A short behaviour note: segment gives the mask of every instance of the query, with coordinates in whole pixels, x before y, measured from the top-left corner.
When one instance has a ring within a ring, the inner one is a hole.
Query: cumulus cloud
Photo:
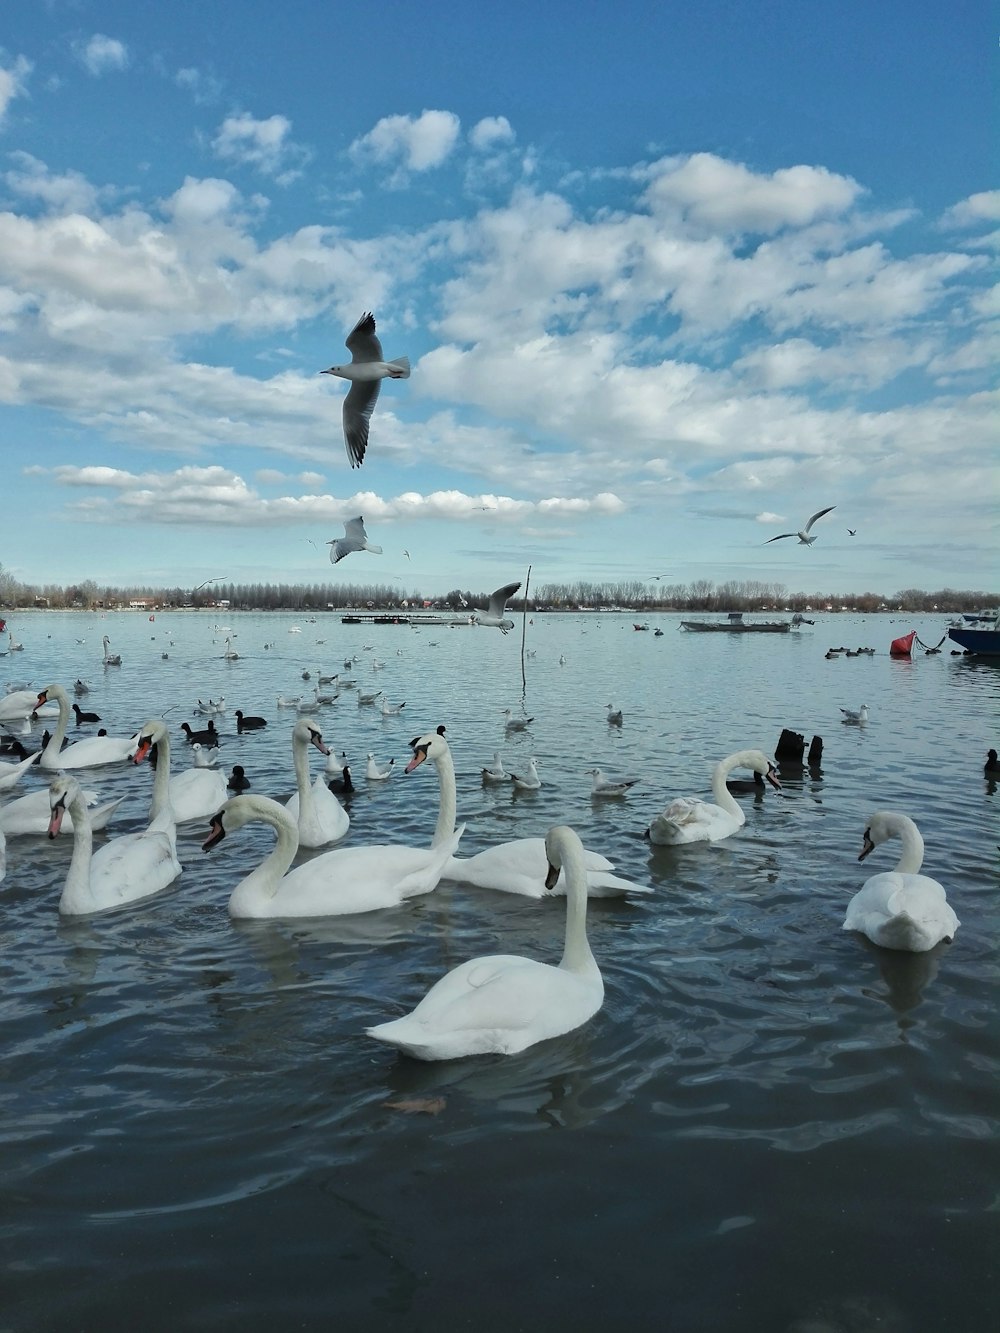
[[[32,62],[20,54],[12,64],[0,63],[0,127],[1,129],[10,104],[16,97],[26,95],[27,81],[33,67]]]
[[[309,156],[308,150],[290,140],[291,122],[283,115],[273,115],[266,119],[256,119],[247,112],[226,117],[212,142],[212,148],[220,159],[252,168],[284,185],[296,180]]]
[[[40,201],[53,211],[90,213],[95,209],[102,194],[81,173],[71,170],[58,174],[52,173],[45,164],[26,152],[16,151],[9,155],[14,167],[2,176],[9,189],[19,196]]]
[[[469,142],[477,151],[488,151],[514,143],[515,135],[509,121],[503,116],[482,118],[469,132]]]
[[[419,116],[395,115],[382,118],[370,131],[353,142],[349,150],[353,159],[361,164],[371,159],[380,164],[391,165],[404,172],[424,172],[441,166],[449,158],[457,143],[460,131],[460,119],[450,111],[424,110]]]
[[[78,59],[92,76],[97,77],[109,72],[124,70],[129,65],[129,54],[126,45],[119,40],[102,34],[95,34],[89,40],[76,44],[75,51]]]
[[[942,223],[945,227],[966,228],[977,226],[983,223],[993,223],[1000,222],[1000,189],[973,194],[948,209],[943,216]]]

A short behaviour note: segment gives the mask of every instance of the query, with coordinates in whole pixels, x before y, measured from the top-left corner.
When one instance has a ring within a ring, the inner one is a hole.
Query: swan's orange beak
[[[150,752],[152,747],[152,742],[151,738],[142,738],[139,742],[135,755],[133,757],[132,762],[137,765],[141,763],[146,758]]]
[[[777,776],[777,772],[774,766],[769,764],[768,770],[765,776],[767,781],[777,790],[781,791],[781,784]]]

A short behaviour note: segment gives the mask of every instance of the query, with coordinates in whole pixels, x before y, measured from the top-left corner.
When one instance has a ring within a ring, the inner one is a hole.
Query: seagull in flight
[[[331,563],[335,564],[353,552],[365,550],[378,554],[382,554],[382,547],[369,543],[362,516],[344,522],[345,536],[338,539],[332,539],[326,543],[331,547],[330,556]]]
[[[856,535],[856,529],[847,529],[849,535],[853,536]]]
[[[810,545],[816,540],[815,536],[810,536],[810,531],[814,523],[826,514],[832,511],[837,506],[830,506],[817,512],[810,517],[803,530],[778,535],[767,540],[770,542],[790,537],[797,537],[800,544]]]
[[[382,378],[407,378],[411,375],[409,359],[404,356],[387,362],[383,357],[383,349],[375,331],[376,326],[373,314],[367,311],[359,320],[346,339],[346,345],[353,357],[349,364],[335,365],[321,372],[350,380],[351,386],[343,401],[343,423],[346,449],[352,468],[362,466],[368,444],[370,419],[379,395]]]
[[[505,619],[503,613],[508,599],[516,593],[522,584],[518,581],[503,586],[494,591],[490,597],[488,609],[484,612],[473,615],[472,619],[477,625],[499,628],[505,636],[513,626],[513,620]]]

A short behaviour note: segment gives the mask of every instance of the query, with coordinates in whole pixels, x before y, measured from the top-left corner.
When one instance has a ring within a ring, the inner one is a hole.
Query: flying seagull
[[[360,319],[346,339],[346,345],[353,357],[350,364],[333,366],[321,373],[333,375],[353,381],[343,402],[343,423],[346,449],[352,467],[360,467],[363,462],[368,443],[370,417],[378,399],[382,378],[407,378],[410,374],[410,363],[406,356],[390,361],[384,360],[381,344],[375,332],[375,320],[372,313],[366,312]]]
[[[508,599],[516,593],[522,584],[518,581],[501,587],[491,594],[488,609],[484,612],[474,614],[472,618],[477,625],[499,628],[505,636],[513,626],[513,621],[504,618],[503,613]]]
[[[856,535],[856,529],[847,529],[849,535],[853,536]]]
[[[364,525],[362,515],[344,522],[345,536],[338,539],[332,539],[325,544],[331,545],[330,558],[331,563],[335,564],[351,553],[364,550],[378,554],[382,554],[382,547],[369,543]]]
[[[811,528],[816,521],[826,514],[832,511],[836,506],[830,506],[819,511],[810,517],[804,529],[798,532],[792,532],[778,535],[767,540],[770,542],[790,537],[797,537],[800,544],[811,545],[817,538],[809,535]]]

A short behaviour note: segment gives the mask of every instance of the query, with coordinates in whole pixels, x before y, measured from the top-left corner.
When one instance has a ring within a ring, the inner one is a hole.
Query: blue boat
[[[948,636],[968,653],[990,655],[1000,655],[1000,628],[998,628],[998,616],[996,612],[983,612],[973,617],[967,615],[963,618],[973,623],[968,626],[959,627],[953,626],[948,629]]]

